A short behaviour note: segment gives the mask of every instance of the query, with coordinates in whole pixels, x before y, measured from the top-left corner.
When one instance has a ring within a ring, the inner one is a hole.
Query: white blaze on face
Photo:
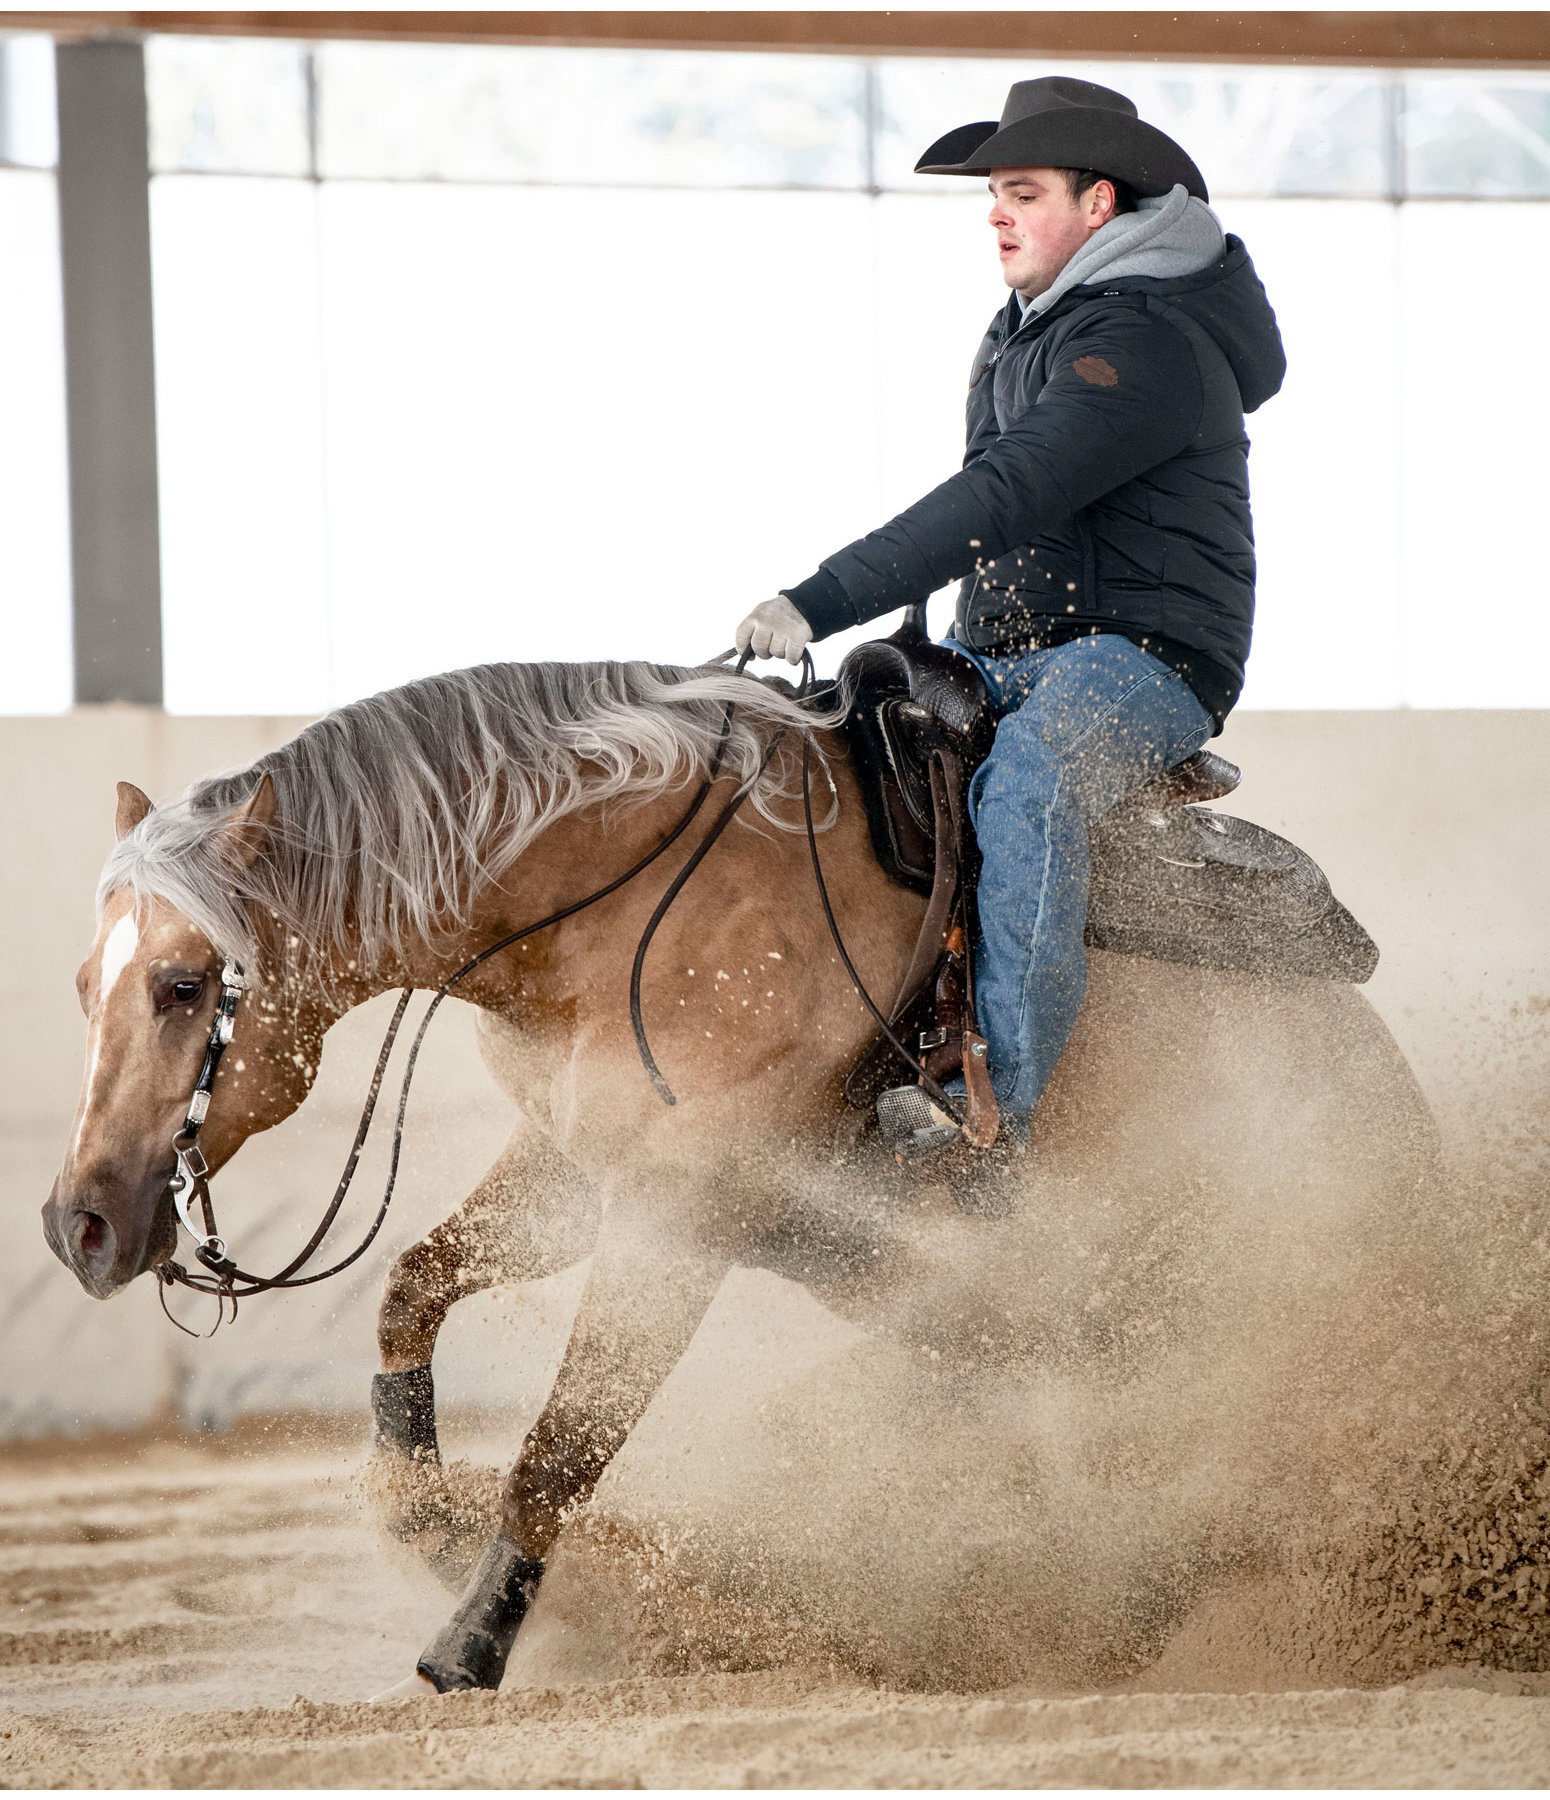
[[[88,1071],[81,1106],[74,1148],[78,1153],[84,1128],[90,1110],[101,1045],[101,1015],[103,1006],[118,979],[133,958],[138,945],[138,921],[132,909],[117,921],[104,943],[99,964],[99,989],[90,1032]]]
[[[134,911],[129,911],[113,927],[103,947],[100,963],[99,1006],[105,1000],[124,969],[133,958],[138,944],[138,924]]]

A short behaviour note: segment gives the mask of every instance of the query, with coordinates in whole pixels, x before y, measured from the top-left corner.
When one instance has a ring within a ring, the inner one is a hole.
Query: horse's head
[[[171,1138],[183,1125],[220,994],[223,956],[214,944],[168,901],[123,886],[107,894],[94,947],[77,975],[77,990],[89,1025],[85,1082],[64,1160],[42,1214],[47,1241],[91,1295],[106,1299],[137,1275],[169,1258],[176,1244],[176,1227],[168,1183],[176,1167]],[[316,1069],[318,1032],[302,1030],[295,1003],[282,1005],[258,984],[244,997],[230,1048],[223,1059],[199,1147],[214,1170],[248,1137],[288,1116],[303,1099]],[[259,856],[274,817],[275,793],[266,776],[250,800],[220,826],[226,855],[237,868]],[[151,812],[151,802],[138,788],[120,783],[116,826],[121,840]]]

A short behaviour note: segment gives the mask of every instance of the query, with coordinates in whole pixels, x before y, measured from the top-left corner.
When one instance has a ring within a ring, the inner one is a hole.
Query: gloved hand
[[[799,664],[804,649],[812,641],[813,631],[806,618],[787,597],[780,595],[759,605],[738,625],[735,642],[739,653],[751,648],[756,658],[782,657],[792,664]]]

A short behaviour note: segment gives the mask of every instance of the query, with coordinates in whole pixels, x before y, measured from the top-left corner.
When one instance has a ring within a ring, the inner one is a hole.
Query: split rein
[[[228,1302],[235,1322],[239,1300],[261,1293],[316,1284],[344,1271],[365,1254],[383,1226],[395,1191],[408,1098],[422,1043],[441,1002],[481,965],[513,945],[558,924],[614,894],[649,868],[685,833],[713,789],[724,762],[737,704],[729,699],[708,772],[682,817],[650,851],[604,886],[489,945],[454,972],[434,993],[410,1044],[399,1093],[384,1191],[372,1224],[354,1250],[326,1269],[302,1273],[326,1238],[350,1190],[370,1129],[391,1055],[415,989],[407,986],[400,994],[380,1049],[352,1145],[331,1201],[306,1244],[276,1275],[265,1277],[244,1270],[230,1256],[216,1225],[209,1168],[198,1146],[222,1056],[233,1037],[238,1006],[247,984],[242,966],[228,959],[222,970],[220,999],[182,1129],[171,1140],[177,1163],[169,1184],[176,1214],[194,1240],[199,1273],[169,1259],[155,1267],[161,1309],[178,1329],[192,1336],[211,1336],[225,1319]],[[754,774],[737,790],[665,890],[638,942],[630,975],[630,1015],[635,1044],[648,1078],[665,1105],[677,1103],[650,1050],[642,1014],[641,983],[648,948],[674,901],[757,785],[785,736],[784,728],[773,736]],[[811,734],[803,732],[802,795],[807,843],[826,924],[851,984],[893,1048],[915,1072],[935,1100],[957,1119],[959,1108],[901,1041],[863,984],[840,934],[821,867],[811,803]],[[167,1307],[167,1288],[178,1285],[217,1298],[217,1318],[209,1333],[197,1333],[181,1323]],[[797,701],[810,698],[815,680],[811,657],[805,651]],[[751,656],[746,650],[737,663],[741,676]]]

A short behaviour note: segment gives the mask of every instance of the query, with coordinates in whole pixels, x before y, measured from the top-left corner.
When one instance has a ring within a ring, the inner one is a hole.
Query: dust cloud
[[[492,1525],[501,1478],[562,1345],[583,1272],[474,1303],[448,1328],[446,1357],[521,1355],[527,1404],[493,1426],[444,1409],[445,1467],[370,1459],[362,1420],[302,1455],[283,1422],[264,1440],[28,1449],[0,1466],[0,1551],[8,1587],[0,1644],[12,1709],[0,1722],[0,1781],[324,1785],[608,1783],[826,1785],[1522,1785],[1542,1782],[1550,1749],[1550,1352],[1550,1145],[1530,1105],[1538,1077],[1498,1083],[1512,1108],[1451,1114],[1440,1154],[1416,1116],[1373,1081],[1332,1152],[1297,1162],[1296,1079],[1255,1112],[1218,1115],[1208,1162],[1198,1132],[1159,1133],[1139,1185],[1134,1143],[1109,1177],[1053,1161],[1037,1170],[1015,1215],[968,1219],[930,1190],[886,1191],[865,1181],[807,1198],[832,1238],[892,1229],[925,1246],[904,1283],[813,1295],[768,1268],[735,1270],[680,1364],[556,1552],[499,1694],[367,1708],[363,1698],[409,1671]],[[121,1721],[105,1737],[81,1711]]]
[[[627,1448],[563,1539],[507,1675],[509,1684],[783,1667],[825,1669],[912,1690],[978,1692],[1020,1684],[1057,1694],[1134,1686],[1225,1691],[1380,1685],[1448,1669],[1550,1673],[1550,1352],[1550,1159],[1530,1121],[1492,1121],[1480,1142],[1416,1143],[1417,1115],[1398,1101],[1365,1108],[1368,1140],[1340,1163],[1285,1169],[1259,1193],[1233,1187],[1234,1176],[1289,1133],[1270,1101],[1208,1169],[1178,1167],[1154,1145],[1152,1186],[1041,1170],[1016,1217],[962,1225],[927,1194],[893,1200],[931,1251],[907,1298],[870,1292],[859,1309],[886,1320],[892,1335],[858,1331],[767,1271],[738,1271]],[[495,1515],[498,1473],[456,1460],[449,1468],[378,1466],[362,1476],[361,1497],[395,1542],[455,1589]],[[881,1204],[870,1191],[850,1199],[852,1213]]]

